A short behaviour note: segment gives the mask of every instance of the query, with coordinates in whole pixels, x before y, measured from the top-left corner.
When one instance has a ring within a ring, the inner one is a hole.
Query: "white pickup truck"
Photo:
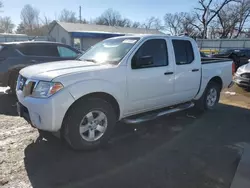
[[[90,49],[78,60],[74,60],[48,63],[26,67],[20,71],[16,91],[19,102],[17,106],[19,114],[30,122],[32,126],[42,131],[61,132],[61,137],[66,139],[70,146],[75,149],[93,149],[107,141],[117,121],[123,121],[127,123],[138,123],[154,119],[160,116],[197,106],[201,110],[213,109],[219,101],[220,91],[232,83],[232,61],[228,60],[207,59],[201,60],[200,53],[196,43],[193,39],[186,37],[175,37],[163,35],[140,35],[138,36],[127,36],[107,39],[97,44]]]

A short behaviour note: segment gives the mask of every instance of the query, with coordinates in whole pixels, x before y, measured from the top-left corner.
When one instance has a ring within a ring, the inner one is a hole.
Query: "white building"
[[[54,41],[59,42],[73,46],[78,48],[82,50],[86,50],[90,47],[98,42],[107,38],[118,36],[130,35],[133,34],[163,34],[163,33],[157,30],[153,29],[131,28],[123,27],[119,27],[100,25],[90,24],[70,23],[60,22],[54,21],[51,29],[49,32],[49,37]]]

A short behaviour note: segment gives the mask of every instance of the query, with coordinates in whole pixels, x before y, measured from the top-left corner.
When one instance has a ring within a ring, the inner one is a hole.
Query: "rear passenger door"
[[[175,80],[174,91],[178,102],[185,102],[192,99],[197,93],[199,89],[201,78],[201,61],[199,57],[199,54],[195,54],[194,50],[193,49],[193,44],[189,40],[175,39],[173,40],[172,41],[174,50],[175,58]]]

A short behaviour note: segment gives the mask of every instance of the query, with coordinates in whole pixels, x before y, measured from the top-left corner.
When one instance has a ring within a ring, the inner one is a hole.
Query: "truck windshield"
[[[118,64],[123,58],[137,42],[140,38],[130,37],[126,38],[115,38],[107,39],[95,45],[79,58],[80,60],[85,61],[90,61],[96,63],[113,63]]]

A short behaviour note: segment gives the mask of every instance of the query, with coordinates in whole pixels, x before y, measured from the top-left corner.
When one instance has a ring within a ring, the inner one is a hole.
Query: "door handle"
[[[193,69],[192,72],[198,72],[200,70],[198,69]]]
[[[165,72],[164,75],[169,75],[174,74],[174,72]]]

